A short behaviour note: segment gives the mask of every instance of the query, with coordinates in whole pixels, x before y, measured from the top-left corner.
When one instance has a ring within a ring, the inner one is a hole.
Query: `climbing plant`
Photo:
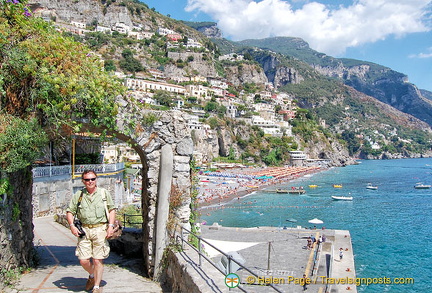
[[[86,47],[70,38],[64,36],[48,23],[40,18],[33,17],[26,6],[27,1],[9,0],[0,0],[0,114],[4,117],[14,117],[14,122],[8,125],[8,135],[5,127],[0,127],[0,140],[5,140],[15,131],[15,138],[6,146],[10,151],[3,154],[0,158],[0,166],[3,171],[15,171],[24,166],[23,162],[27,160],[27,165],[31,163],[35,155],[29,153],[39,148],[44,142],[45,133],[40,130],[37,125],[50,130],[51,135],[57,135],[62,133],[56,130],[79,131],[84,123],[89,123],[94,126],[109,129],[115,128],[115,119],[118,108],[116,97],[124,94],[125,88],[115,79],[104,70],[103,63],[98,56],[94,54]],[[24,160],[20,164],[15,161],[16,155]],[[19,150],[24,151],[26,146],[31,147],[23,153],[17,154]]]

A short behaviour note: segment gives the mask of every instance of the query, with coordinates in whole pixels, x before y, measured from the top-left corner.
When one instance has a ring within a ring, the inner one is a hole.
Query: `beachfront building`
[[[304,166],[305,162],[306,158],[307,160],[307,155],[302,151],[291,151],[289,152],[290,156],[290,162],[292,166]]]

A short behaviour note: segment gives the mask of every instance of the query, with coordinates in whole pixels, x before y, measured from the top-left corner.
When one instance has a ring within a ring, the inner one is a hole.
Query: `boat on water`
[[[288,192],[288,190],[284,189],[276,189],[276,193],[283,194],[287,194]]]
[[[310,187],[308,188],[317,188],[318,186],[319,185],[312,184],[308,186]]]
[[[378,188],[378,186],[375,186],[371,184],[373,183],[368,183],[366,187],[366,189],[373,190],[377,190]]]
[[[352,201],[353,199],[353,197],[349,196],[332,196],[330,197],[334,200],[341,201]]]
[[[426,185],[421,183],[417,183],[414,187],[416,189],[430,189],[431,187],[431,185]]]
[[[333,187],[336,188],[342,188],[342,184],[333,184]]]
[[[304,194],[307,192],[303,189],[296,189],[294,190],[289,190],[288,193],[291,194]]]

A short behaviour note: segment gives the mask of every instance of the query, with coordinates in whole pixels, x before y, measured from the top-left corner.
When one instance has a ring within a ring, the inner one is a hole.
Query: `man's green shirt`
[[[95,192],[91,196],[85,188],[82,190],[76,192],[73,196],[66,211],[71,213],[76,216],[81,220],[82,224],[92,224],[107,223],[108,221],[106,214],[105,205],[103,199],[104,193],[106,197],[108,210],[110,211],[115,208],[113,201],[108,191],[103,188],[97,187]],[[83,195],[81,203],[77,211],[78,200],[81,194],[83,191]]]

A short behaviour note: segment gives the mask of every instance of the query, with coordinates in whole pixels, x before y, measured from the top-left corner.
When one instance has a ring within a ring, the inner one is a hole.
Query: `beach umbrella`
[[[308,222],[312,224],[323,224],[324,222],[322,220],[315,218],[308,221]]]

